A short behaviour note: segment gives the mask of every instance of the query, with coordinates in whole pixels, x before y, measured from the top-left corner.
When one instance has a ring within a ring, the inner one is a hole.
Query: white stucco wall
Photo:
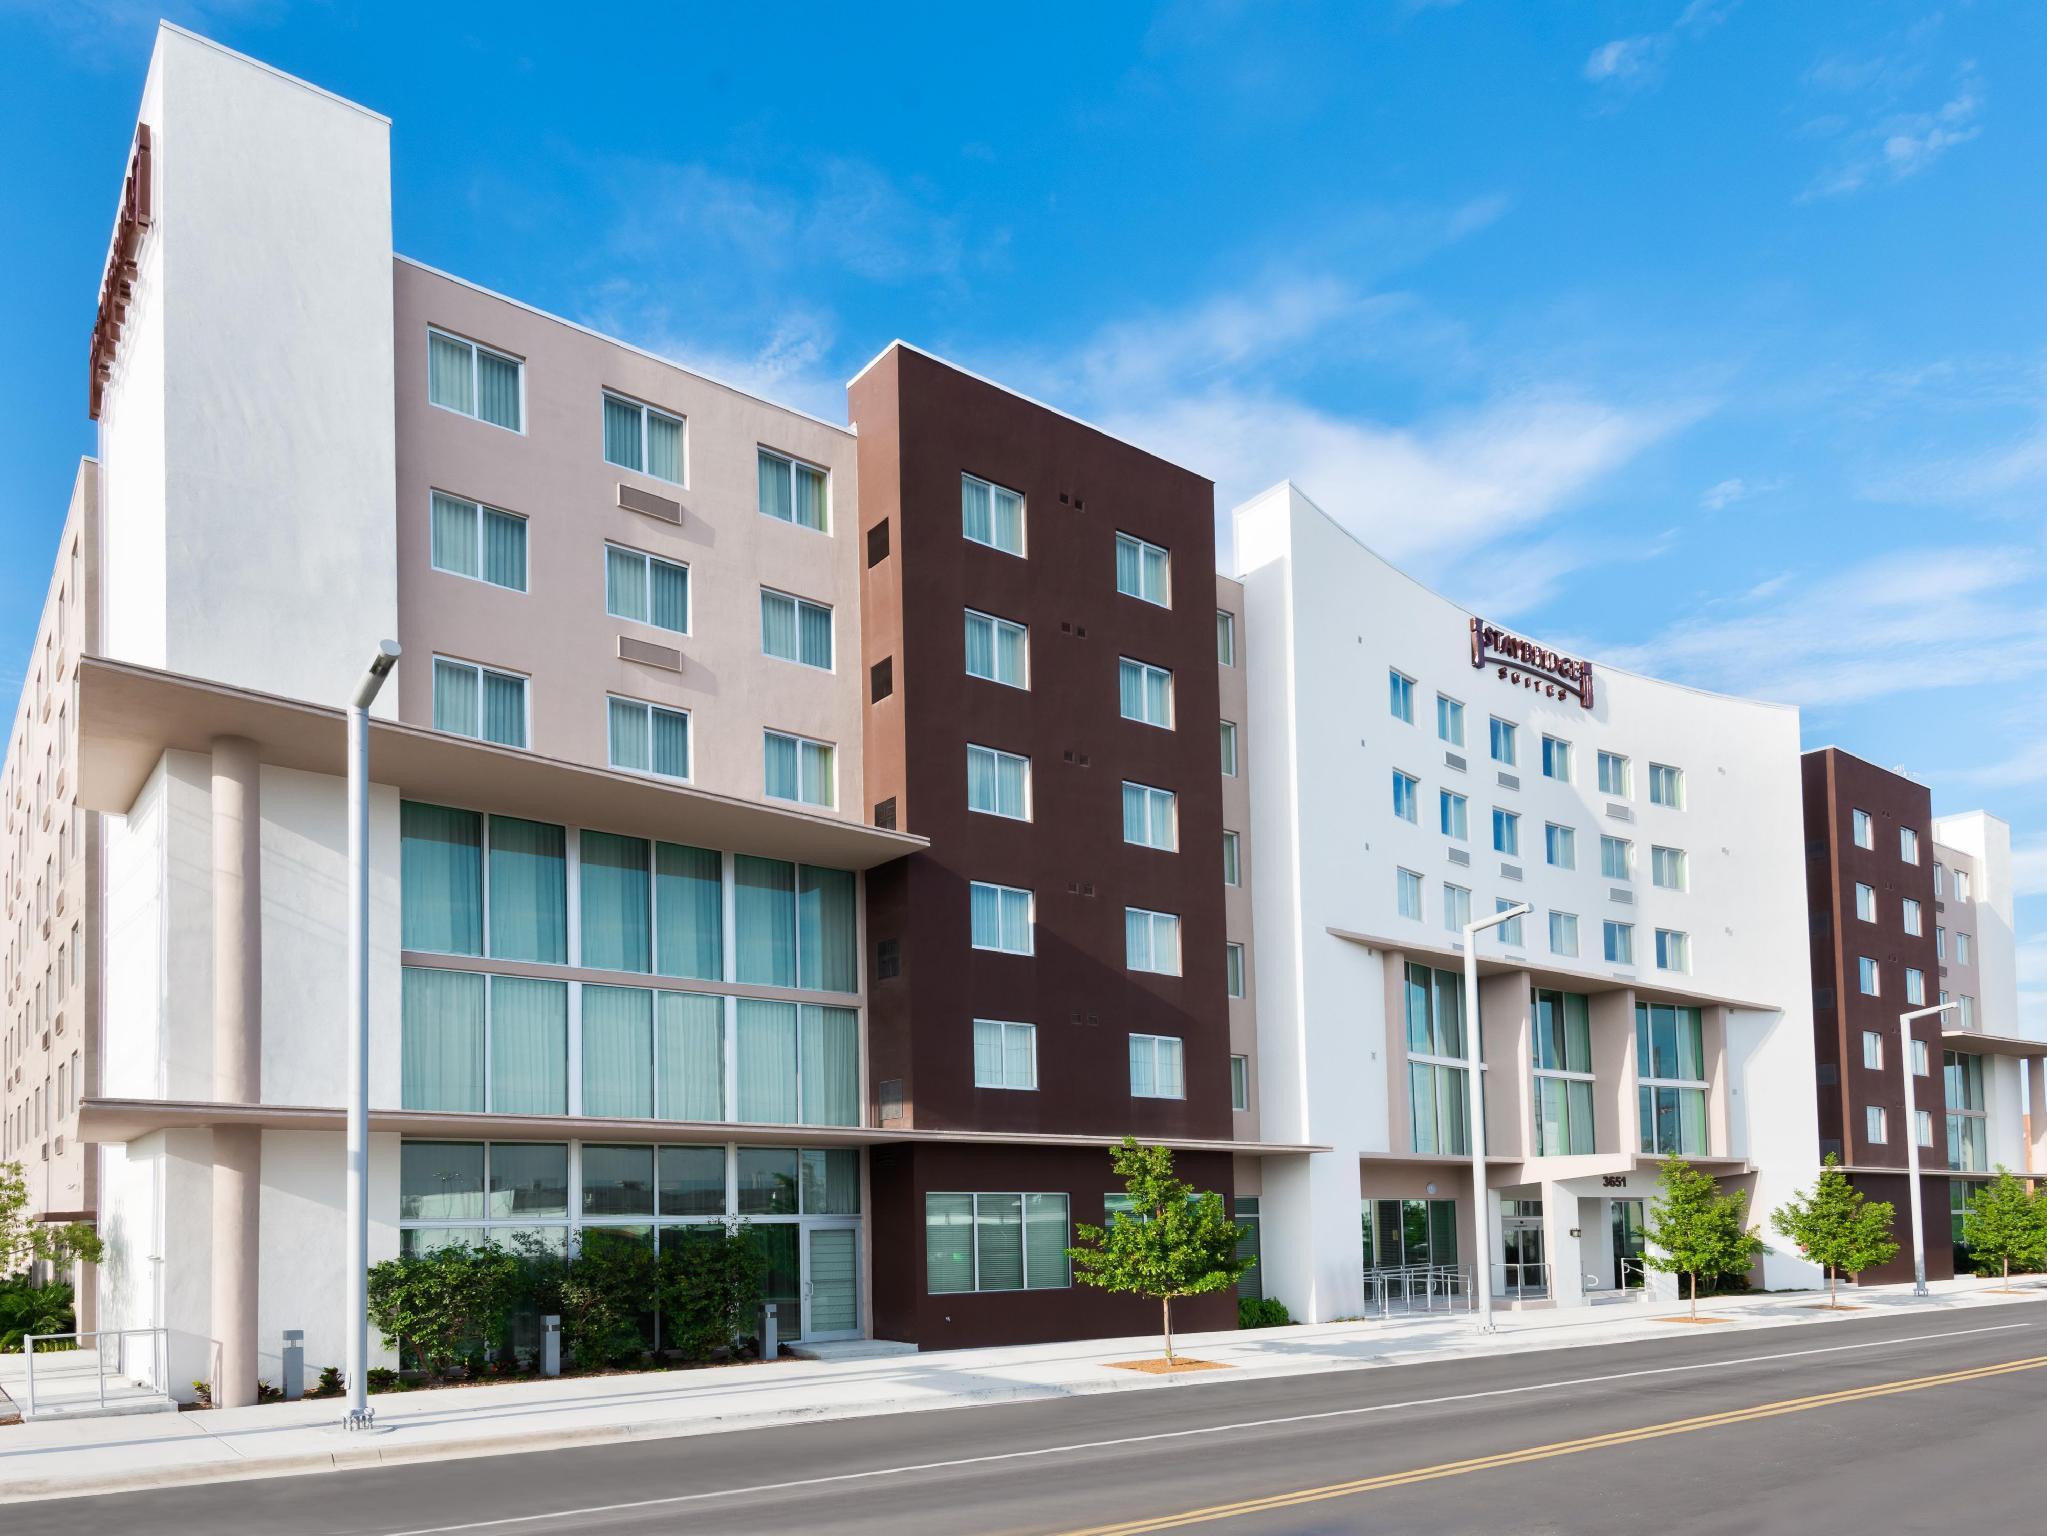
[[[310,1389],[323,1366],[345,1364],[344,1271],[345,1213],[344,1140],[337,1134],[269,1131],[263,1134],[259,1273],[258,1372],[274,1384],[281,1382],[283,1331],[297,1328],[305,1331],[305,1380]],[[398,1254],[399,1137],[379,1133],[370,1139],[370,1260],[373,1265]],[[384,1349],[372,1329],[370,1365],[396,1364],[395,1351]]]

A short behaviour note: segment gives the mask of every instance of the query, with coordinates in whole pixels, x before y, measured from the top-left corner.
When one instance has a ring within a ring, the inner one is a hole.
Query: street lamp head
[[[352,707],[359,709],[368,709],[401,655],[401,646],[394,640],[386,639],[380,641],[368,667],[353,696]]]
[[[1533,907],[1527,903],[1520,903],[1483,918],[1466,923],[1463,928],[1469,942],[1481,931],[1512,921],[1531,912]]]
[[[1958,1009],[1960,1005],[1957,1000],[1929,1006],[1901,1014],[1900,1019],[1901,1023],[1909,1023],[1918,1019],[1943,1014]]]

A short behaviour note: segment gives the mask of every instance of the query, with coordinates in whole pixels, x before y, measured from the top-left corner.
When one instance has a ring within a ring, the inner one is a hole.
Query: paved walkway
[[[1178,1390],[1214,1382],[1683,1335],[1683,1308],[1646,1301],[1620,1305],[1498,1314],[1499,1333],[1480,1337],[1469,1313],[1183,1336],[1181,1352],[1233,1368],[1167,1378],[1111,1368],[1113,1362],[1157,1354],[1157,1337],[903,1355],[891,1358],[780,1362],[729,1368],[506,1384],[380,1395],[371,1401],[388,1433],[349,1436],[334,1428],[338,1404],[322,1400],[231,1410],[31,1424],[0,1429],[0,1499],[64,1496],[184,1483],[710,1432],[845,1417],[1122,1391]],[[1843,1293],[1862,1311],[1829,1314],[1814,1294],[1729,1298],[1702,1305],[1702,1312],[1729,1320],[1713,1330],[1794,1327],[1826,1320],[1945,1314],[2042,1297],[2047,1283],[2021,1280],[2016,1295],[1993,1294],[1985,1281],[1938,1282],[1929,1298],[1913,1299],[1905,1286]]]

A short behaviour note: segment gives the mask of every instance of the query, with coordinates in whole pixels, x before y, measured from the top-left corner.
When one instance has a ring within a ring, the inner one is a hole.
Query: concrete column
[[[224,1104],[260,1103],[262,965],[261,961],[260,764],[254,743],[238,738],[219,738],[213,743],[211,778],[214,1098]],[[219,1363],[212,1383],[214,1403],[224,1408],[256,1402],[258,1301],[258,1220],[261,1184],[261,1132],[253,1127],[217,1127],[213,1130],[211,1312]]]
[[[1585,1268],[1582,1233],[1580,1199],[1568,1185],[1559,1182],[1542,1185],[1544,1253],[1548,1265],[1551,1297],[1557,1307],[1575,1307],[1587,1304],[1583,1281]]]

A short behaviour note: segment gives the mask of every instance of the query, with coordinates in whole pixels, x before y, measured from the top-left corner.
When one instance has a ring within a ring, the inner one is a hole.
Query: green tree
[[[1699,1276],[1715,1277],[1746,1272],[1764,1245],[1760,1236],[1747,1227],[1747,1192],[1719,1193],[1713,1178],[1675,1155],[1664,1162],[1659,1177],[1660,1193],[1651,1203],[1644,1234],[1649,1246],[1645,1262],[1660,1271],[1691,1277],[1691,1315],[1696,1319]]]
[[[1172,1304],[1175,1299],[1232,1288],[1253,1261],[1236,1253],[1245,1231],[1228,1220],[1221,1197],[1213,1191],[1198,1192],[1175,1175],[1171,1150],[1161,1146],[1143,1146],[1128,1135],[1111,1154],[1113,1172],[1123,1180],[1130,1208],[1113,1213],[1106,1228],[1081,1223],[1076,1229],[1077,1244],[1067,1250],[1078,1282],[1110,1291],[1139,1294],[1161,1301],[1166,1362],[1173,1364]]]
[[[1975,1192],[1963,1212],[1963,1240],[1980,1276],[1991,1266],[2000,1266],[2006,1287],[2013,1268],[2032,1270],[2047,1266],[2047,1198],[2029,1193],[2024,1184],[2000,1164],[1995,1179]]]
[[[434,1375],[444,1374],[457,1362],[481,1349],[502,1350],[507,1343],[512,1313],[527,1283],[521,1258],[488,1242],[472,1248],[453,1243],[420,1255],[408,1255],[372,1266],[367,1282],[369,1319],[398,1350],[402,1361],[409,1357]]]
[[[103,1258],[103,1245],[89,1223],[75,1222],[59,1224],[37,1221],[29,1209],[29,1191],[20,1162],[0,1163],[0,1277],[16,1274],[38,1261],[46,1261],[59,1269],[68,1268],[74,1259],[98,1264]]]
[[[1895,1212],[1890,1202],[1869,1202],[1863,1192],[1855,1188],[1840,1168],[1838,1154],[1827,1153],[1817,1184],[1809,1194],[1799,1194],[1771,1215],[1774,1230],[1795,1242],[1807,1258],[1826,1267],[1830,1307],[1837,1304],[1837,1279],[1842,1271],[1854,1276],[1891,1259],[1900,1246],[1890,1235]]]

